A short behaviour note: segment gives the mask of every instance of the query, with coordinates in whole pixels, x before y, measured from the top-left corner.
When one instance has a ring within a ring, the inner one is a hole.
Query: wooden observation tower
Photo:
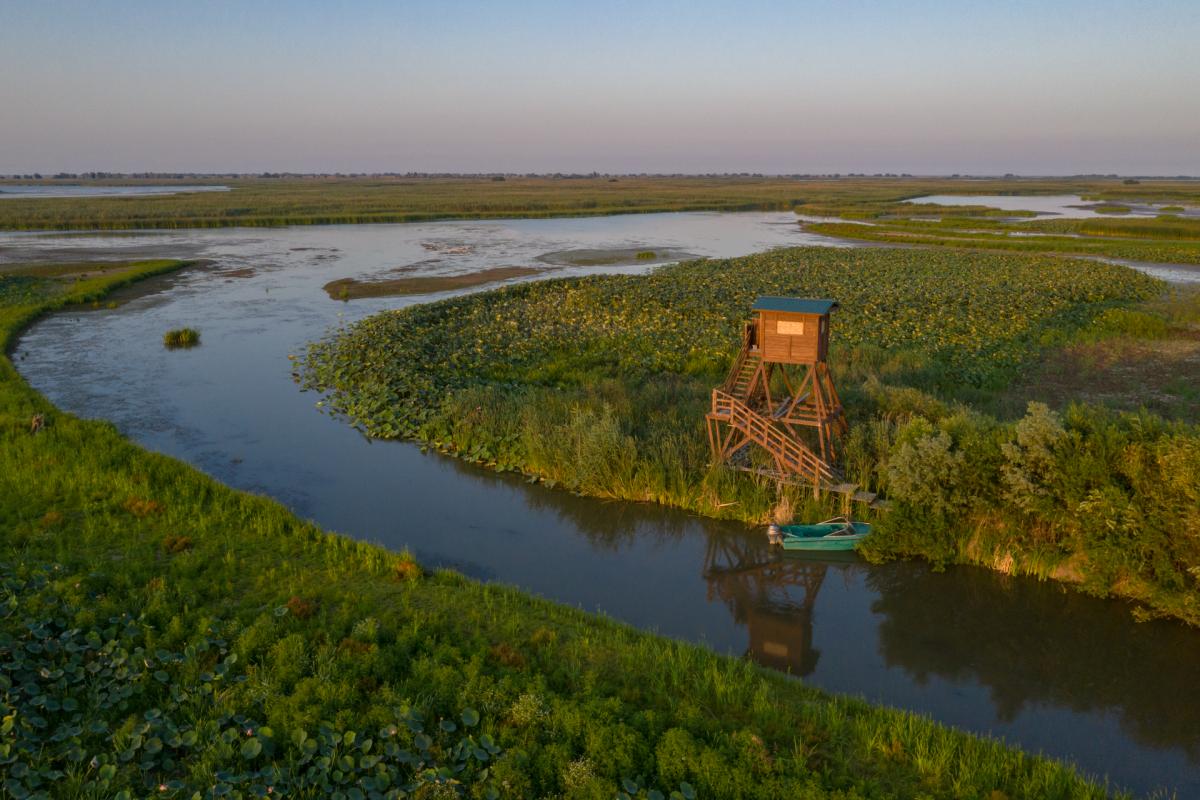
[[[723,385],[713,390],[711,408],[706,417],[710,444],[715,460],[748,469],[744,455],[752,445],[762,448],[774,459],[774,475],[782,480],[801,480],[817,486],[832,483],[840,438],[848,426],[826,361],[831,311],[839,306],[835,300],[761,297],[753,304],[754,317],[744,325],[742,346]]]

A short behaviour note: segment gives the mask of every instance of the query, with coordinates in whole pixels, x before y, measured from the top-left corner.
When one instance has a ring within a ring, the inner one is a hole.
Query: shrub
[[[966,454],[954,449],[952,437],[945,431],[936,429],[924,418],[916,418],[901,428],[897,436],[898,443],[887,463],[888,486],[892,497],[917,507],[936,517],[947,518],[956,512],[963,510],[969,501],[960,487],[961,476],[966,465]]]
[[[1057,450],[1068,437],[1060,416],[1043,403],[1029,402],[1026,416],[1015,425],[1015,439],[1003,443],[1001,448],[1005,458],[1001,471],[1005,499],[1017,508],[1027,513],[1050,510],[1056,507],[1054,490],[1059,476]]]

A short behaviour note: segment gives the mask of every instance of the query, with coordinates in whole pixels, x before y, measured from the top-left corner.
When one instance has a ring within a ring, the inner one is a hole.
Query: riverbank
[[[970,563],[1074,583],[1093,594],[1125,596],[1153,612],[1200,624],[1196,587],[1200,553],[1186,531],[1195,530],[1198,433],[1192,424],[1075,405],[1059,413],[1034,403],[1020,419],[996,418],[994,410],[1014,400],[1007,387],[1051,348],[1090,338],[1138,337],[1143,328],[1169,325],[1143,304],[1163,293],[1164,285],[1125,267],[1048,257],[892,250],[845,251],[811,248],[664,267],[649,275],[542,282],[376,315],[313,345],[298,374],[307,386],[327,392],[328,406],[375,437],[417,439],[450,453],[585,494],[667,504],[714,516],[764,523],[781,499],[770,482],[710,467],[703,422],[710,389],[722,381],[741,320],[758,294],[836,296],[844,307],[834,320],[833,372],[852,419],[844,465],[847,479],[895,502],[887,515],[860,509],[879,529],[866,553],[873,558],[919,555],[940,563]],[[795,490],[785,496],[799,518],[824,517],[840,512],[842,500]]]
[[[621,788],[641,798],[657,791],[707,797],[823,796],[849,792],[903,796],[1105,797],[1105,791],[1059,766],[906,714],[827,695],[748,664],[448,572],[424,574],[411,558],[320,531],[269,500],[229,489],[177,461],[136,448],[110,425],[61,413],[25,384],[6,357],[0,363],[0,502],[6,610],[0,621],[7,670],[0,691],[13,724],[4,726],[9,793],[186,796],[199,786],[252,795],[323,796],[334,790],[387,793],[402,785],[435,796],[434,783],[458,782],[473,795],[610,797]],[[72,303],[94,303],[116,285],[181,267],[180,262],[150,262],[75,281],[33,276],[0,276],[0,342],[6,351],[17,331],[39,314]]]

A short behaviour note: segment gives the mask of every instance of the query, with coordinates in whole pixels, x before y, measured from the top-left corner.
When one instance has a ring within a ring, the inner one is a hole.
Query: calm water
[[[963,729],[1001,736],[1030,750],[1074,760],[1084,769],[1142,793],[1166,785],[1185,797],[1200,796],[1200,634],[1167,622],[1134,624],[1125,605],[1080,596],[1057,587],[966,568],[935,574],[919,563],[871,567],[856,560],[818,561],[769,553],[762,532],[646,505],[596,501],[538,487],[395,442],[373,442],[313,409],[316,396],[296,390],[287,357],[340,321],[427,298],[332,302],[320,287],[334,278],[372,275],[414,263],[429,274],[534,263],[541,253],[574,248],[674,247],[703,255],[734,255],[779,245],[812,242],[787,214],[673,214],[581,219],[214,231],[122,236],[0,235],[0,262],[63,255],[112,258],[176,254],[209,258],[210,265],[129,289],[120,309],[63,313],[40,322],[21,340],[16,358],[24,375],[59,406],[85,416],[107,419],[148,447],[185,459],[232,486],[262,492],[332,529],[394,548],[410,547],[426,565],[449,565],[477,578],[511,583],[547,597],[787,670],[818,686],[921,712]],[[200,328],[204,344],[195,350],[167,352],[160,346],[162,331],[184,324]]]
[[[1010,211],[1035,211],[1039,218],[1059,217],[1074,218],[1091,218],[1104,217],[1113,218],[1133,216],[1156,216],[1162,213],[1163,204],[1132,203],[1121,201],[1104,201],[1130,208],[1130,212],[1123,214],[1105,214],[1094,211],[1091,207],[1100,204],[1096,201],[1088,201],[1077,195],[1016,196],[1009,195],[931,195],[910,199],[909,203],[926,203],[950,206],[983,206]],[[1200,208],[1186,206],[1184,212],[1175,212],[1185,216],[1200,216]]]
[[[88,185],[0,184],[0,199],[92,197],[118,197],[160,195],[170,195],[195,192],[229,191],[229,187],[212,185],[142,185],[110,186]]]

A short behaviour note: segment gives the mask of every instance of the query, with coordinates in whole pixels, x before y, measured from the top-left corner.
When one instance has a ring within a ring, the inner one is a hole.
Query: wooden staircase
[[[826,485],[834,479],[834,469],[806,446],[779,427],[768,417],[756,411],[738,398],[720,389],[714,389],[712,395],[712,408],[707,416],[711,443],[714,450],[727,458],[752,442],[771,454],[780,476],[796,475],[816,485]]]
[[[736,372],[732,372],[726,382],[726,393],[743,402],[748,401],[755,383],[755,379],[762,363],[761,356],[755,353],[747,353],[745,358],[739,359]]]

